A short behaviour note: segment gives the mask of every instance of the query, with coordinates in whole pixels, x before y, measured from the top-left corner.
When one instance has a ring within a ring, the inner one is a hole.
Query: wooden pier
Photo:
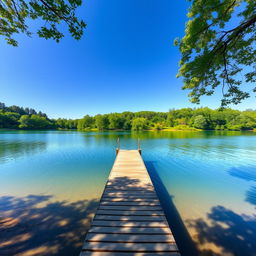
[[[166,255],[175,256],[180,256],[175,240],[169,227],[164,213],[150,178],[139,151],[137,150],[118,150],[117,156],[107,182],[96,213],[86,237],[80,256],[129,256],[133,255],[140,256]]]

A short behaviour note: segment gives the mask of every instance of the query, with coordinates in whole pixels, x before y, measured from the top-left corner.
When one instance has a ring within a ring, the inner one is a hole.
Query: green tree
[[[23,129],[27,129],[30,128],[31,124],[30,123],[30,116],[28,115],[23,115],[19,120],[19,128]]]
[[[11,129],[17,128],[19,123],[18,122],[18,121],[20,117],[21,116],[17,113],[11,112],[0,112],[0,127],[3,128],[13,128]]]
[[[175,118],[173,113],[174,112],[170,110],[168,114],[167,121],[167,126],[169,126],[173,127],[175,123]]]
[[[206,118],[202,115],[197,115],[199,116],[196,116],[194,120],[194,124],[193,126],[198,129],[205,129],[207,126],[207,122]]]
[[[52,124],[49,120],[44,117],[42,117],[38,115],[30,115],[32,116],[26,115],[22,115],[20,119],[19,120],[19,128],[24,129],[47,129],[52,128]]]
[[[75,13],[76,9],[82,4],[82,0],[1,0],[0,5],[0,35],[4,36],[7,42],[8,43],[16,47],[18,43],[14,38],[14,34],[23,33],[31,37],[32,34],[28,26],[28,20],[39,20],[42,24],[37,31],[38,36],[47,39],[51,38],[58,42],[64,35],[59,29],[60,23],[65,23],[68,27],[70,33],[75,39],[79,40],[83,34],[83,31],[86,25],[83,20],[79,20]]]
[[[132,121],[132,130],[137,130],[135,131],[144,130],[148,129],[148,123],[147,119],[142,117],[137,117],[139,118],[134,118]]]
[[[78,130],[89,129],[93,127],[94,123],[94,118],[88,115],[87,115],[82,118],[83,119],[78,120],[77,128]]]
[[[124,120],[123,125],[122,129],[123,128],[125,130],[130,130],[132,125],[131,123],[133,118],[134,118],[134,113],[126,111],[126,112],[121,113],[122,116]]]
[[[95,116],[95,124],[98,130],[104,130],[108,128],[109,123],[108,119],[106,115],[101,115],[99,114]]]
[[[109,125],[109,129],[122,129],[125,121],[121,114],[117,113],[112,113],[108,115]]]
[[[8,106],[8,111],[13,112],[20,113],[18,114],[22,115],[26,114],[25,110],[21,107],[14,105],[9,107]]]
[[[217,87],[221,87],[223,95],[222,104],[224,106],[231,103],[238,104],[244,99],[250,96],[249,92],[244,89],[246,88],[241,88],[242,80],[243,76],[246,83],[256,83],[256,51],[255,44],[256,38],[255,34],[256,24],[256,0],[209,0],[205,1],[199,0],[190,0],[192,3],[188,13],[189,20],[186,25],[185,36],[181,39],[176,39],[174,44],[179,46],[180,51],[182,55],[180,62],[181,67],[177,76],[183,78],[184,84],[183,89],[191,90],[189,95],[193,103],[199,103],[201,95],[212,95]],[[256,86],[252,90],[256,93]]]
[[[0,110],[4,110],[6,106],[5,107],[5,103],[0,102]]]
[[[154,125],[154,129],[158,130],[162,130],[164,128],[164,124],[160,122],[159,123],[155,123]]]

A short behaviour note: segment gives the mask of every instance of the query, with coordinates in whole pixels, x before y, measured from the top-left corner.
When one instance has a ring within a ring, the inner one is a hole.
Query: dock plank
[[[160,203],[158,201],[154,202],[153,200],[153,202],[141,201],[127,201],[129,202],[121,201],[101,201],[101,206],[116,206],[114,205],[123,206],[160,206]]]
[[[167,222],[159,221],[161,222],[145,222],[139,221],[141,222],[131,221],[109,221],[103,220],[105,221],[94,220],[92,224],[92,226],[99,226],[122,227],[168,227],[168,226]]]
[[[160,235],[150,234],[151,235],[144,234],[143,236],[139,235],[123,234],[107,234],[109,235],[102,234],[88,233],[86,237],[86,241],[90,241],[99,242],[99,241],[104,242],[153,242],[174,243],[175,241],[173,235],[169,234],[164,234]]]
[[[135,216],[127,215],[129,216],[122,215],[124,216],[118,215],[102,215],[96,214],[94,218],[94,220],[105,220],[122,221],[147,221],[151,222],[158,221],[165,221],[166,219],[164,215],[158,216]]]
[[[124,251],[131,252],[153,252],[151,251],[160,252],[170,252],[175,251],[175,253],[178,249],[175,243],[134,243],[132,242],[126,243],[96,242],[88,242],[84,245],[83,249],[85,250],[102,251],[111,251],[126,252]]]
[[[168,227],[138,227],[140,228],[134,227],[103,227],[91,226],[90,230],[87,232],[92,233],[99,233],[112,234],[110,233],[116,234],[114,233],[122,234],[126,233],[133,234],[171,234],[170,228]]]
[[[130,252],[104,252],[82,251],[80,255],[81,256],[180,256],[180,254],[176,252],[158,252],[156,255],[156,252],[150,253]]]
[[[121,210],[138,211],[157,211],[162,210],[161,206],[112,206],[102,205],[102,203],[99,207],[99,209],[104,210]]]
[[[113,210],[104,210],[98,209],[97,212],[98,214],[105,215],[117,215],[121,216],[124,215],[133,216],[131,215],[138,216],[164,216],[164,215],[163,211],[131,211]]]

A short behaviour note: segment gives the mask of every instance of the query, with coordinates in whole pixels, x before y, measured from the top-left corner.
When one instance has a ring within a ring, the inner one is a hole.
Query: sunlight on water
[[[199,255],[235,255],[252,256],[256,255],[256,210],[256,134],[252,132],[144,132],[140,133],[118,132],[87,133],[54,131],[40,132],[36,131],[32,132],[17,131],[7,132],[1,131],[0,136],[0,231],[3,235],[0,240],[0,255],[78,255],[80,249],[91,218],[96,209],[107,178],[115,157],[116,138],[120,137],[122,148],[135,149],[137,137],[141,139],[143,157],[156,187],[162,203],[169,217],[171,226],[177,239],[178,244],[185,253],[196,245],[195,253]]]

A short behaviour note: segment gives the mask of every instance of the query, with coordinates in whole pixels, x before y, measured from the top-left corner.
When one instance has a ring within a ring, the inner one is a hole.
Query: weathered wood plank
[[[177,244],[167,243],[125,243],[95,242],[87,242],[86,244],[85,242],[83,249],[85,250],[100,251],[116,251],[120,252],[124,251],[131,252],[153,252],[151,251],[158,252],[166,252],[177,251],[178,249],[176,245]]]
[[[162,252],[154,253],[156,252],[150,253],[146,252],[148,253],[129,252],[98,252],[86,251],[82,251],[80,255],[81,256],[180,256],[180,254],[176,252]]]
[[[152,185],[150,185],[149,181],[144,182],[141,180],[138,182],[137,180],[136,183],[127,184],[127,182],[118,182],[115,180],[112,181],[110,181],[106,184],[113,186],[117,186],[121,188],[143,188],[147,189],[147,187],[152,187]]]
[[[153,202],[137,201],[133,201],[129,202],[129,201],[127,202],[123,201],[119,200],[121,201],[101,201],[100,205],[102,206],[106,205],[107,206],[160,206],[160,203],[157,201]]]
[[[138,228],[134,227],[100,227],[92,226],[88,232],[91,233],[104,233],[109,234],[113,233],[115,234],[119,233],[140,234],[172,234],[169,227],[160,227],[162,228],[154,227],[144,227]]]
[[[173,235],[169,234],[156,235],[154,234],[146,235],[148,234],[141,235],[121,234],[107,234],[109,235],[104,234],[92,233],[88,233],[86,237],[86,241],[90,241],[99,242],[99,241],[106,242],[161,242],[168,243],[166,242],[174,243],[175,241]]]
[[[120,187],[110,186],[106,186],[105,191],[117,191],[121,192],[126,191],[126,192],[133,191],[148,191],[155,192],[154,188],[138,187]]]
[[[104,210],[98,209],[97,212],[97,214],[106,215],[120,215],[137,216],[164,216],[164,215],[163,211],[128,211],[114,210],[116,211],[110,210]]]
[[[156,196],[155,192],[147,191],[125,191],[121,192],[115,191],[104,191],[104,196],[139,196],[143,195],[152,196]]]
[[[109,197],[105,197],[101,199],[101,202],[106,202],[104,201],[109,202],[149,202],[147,203],[152,202],[153,204],[153,202],[157,203],[155,202],[159,203],[159,201],[156,197],[154,198],[144,198],[146,197],[141,198],[137,198],[135,197],[130,199],[128,198],[121,198]]]
[[[151,194],[154,193],[155,195],[155,191],[152,189],[135,188],[128,188],[124,189],[126,188],[121,189],[111,188],[106,188],[104,192],[107,193],[127,193],[125,194],[130,193],[128,194],[133,193],[142,193],[144,194],[146,192],[150,192]]]
[[[128,199],[126,200],[131,199],[131,200],[138,199],[156,199],[154,200],[158,199],[156,195],[131,195],[133,196],[129,195],[106,195],[104,193],[102,199],[109,198],[114,198],[125,199],[123,200]]]
[[[92,226],[96,226],[107,227],[105,226],[114,227],[168,227],[168,226],[167,222],[159,221],[161,222],[145,222],[139,221],[141,222],[131,221],[133,222],[125,221],[106,221],[94,220],[92,224]]]
[[[160,206],[113,206],[101,205],[100,203],[99,209],[102,210],[121,210],[138,211],[158,211],[162,210],[162,207]]]
[[[147,252],[148,253],[130,252],[100,252],[86,251],[82,251],[80,255],[81,256],[180,256],[180,254],[176,252],[155,252],[151,253]]]
[[[127,185],[126,183],[125,187],[123,186],[119,183],[113,183],[115,184],[108,182],[106,187],[104,188],[109,189],[113,188],[111,189],[124,190],[131,190],[135,189],[133,190],[139,189],[139,190],[143,189],[148,190],[152,190],[156,191],[155,190],[153,186],[148,184],[143,186],[135,184],[136,185]]]
[[[97,213],[94,218],[94,220],[105,220],[122,221],[157,221],[166,221],[166,219],[164,215],[160,216],[135,216],[127,215],[129,216],[122,215],[124,216],[116,215],[100,215]]]

